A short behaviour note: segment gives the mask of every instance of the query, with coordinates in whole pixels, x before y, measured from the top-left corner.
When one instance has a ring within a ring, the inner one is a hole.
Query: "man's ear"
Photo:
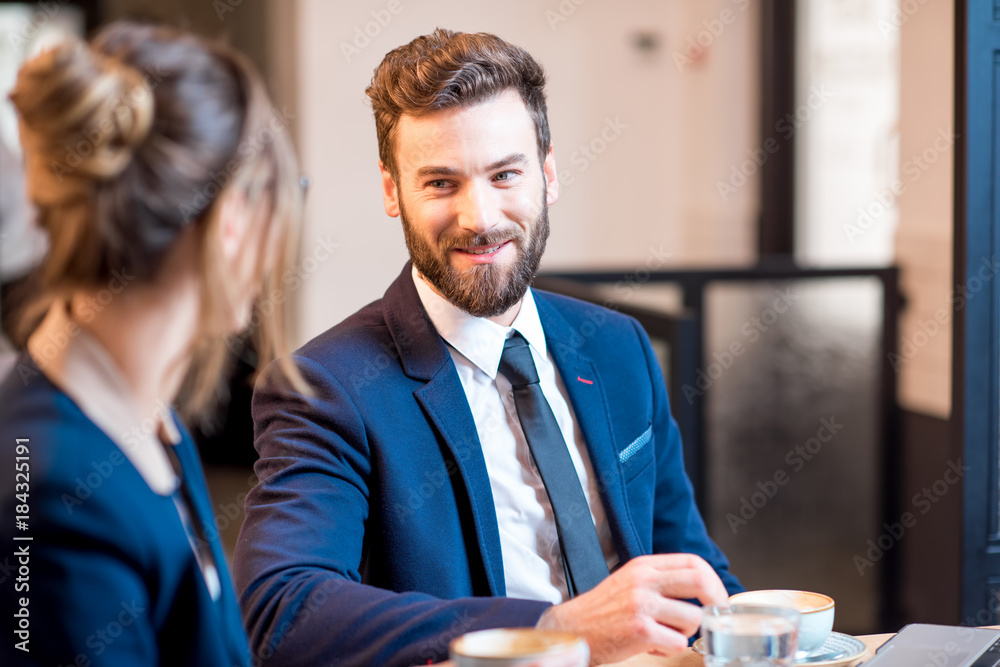
[[[398,217],[400,214],[398,189],[392,175],[380,159],[379,166],[382,178],[383,196],[383,201],[386,214],[391,217]]]
[[[547,205],[552,205],[558,201],[559,193],[559,184],[555,158],[554,155],[554,145],[550,144],[550,147],[543,164],[543,170],[546,180],[546,199]]]

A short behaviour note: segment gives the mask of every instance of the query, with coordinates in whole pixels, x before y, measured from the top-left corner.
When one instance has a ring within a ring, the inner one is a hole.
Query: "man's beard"
[[[549,233],[547,206],[543,195],[541,212],[531,224],[528,237],[522,227],[513,223],[501,229],[492,229],[485,233],[462,236],[442,237],[435,248],[411,226],[401,201],[400,212],[407,246],[413,264],[426,280],[453,305],[475,317],[493,317],[506,312],[523,298],[537,271]],[[516,257],[512,265],[503,266],[493,263],[475,265],[464,271],[457,271],[447,259],[454,248],[494,246],[511,240],[515,246]]]

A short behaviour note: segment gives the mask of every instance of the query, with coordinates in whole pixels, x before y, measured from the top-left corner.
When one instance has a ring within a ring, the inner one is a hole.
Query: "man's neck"
[[[523,298],[503,313],[499,315],[487,318],[500,326],[509,327],[512,325],[520,311]]]
[[[509,327],[512,325],[520,311],[521,305],[523,302],[523,297],[519,300],[505,312],[498,315],[485,318],[503,327]],[[418,269],[417,274],[421,281],[429,287],[432,291],[443,299],[448,300],[431,282],[430,283]]]

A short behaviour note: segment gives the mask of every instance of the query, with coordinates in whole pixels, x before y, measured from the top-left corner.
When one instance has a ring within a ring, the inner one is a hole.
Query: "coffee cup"
[[[801,613],[801,621],[799,633],[799,651],[812,652],[823,646],[832,631],[835,613],[835,602],[833,598],[819,593],[795,590],[756,590],[735,594],[729,598],[729,603],[770,605],[794,608]]]
[[[449,647],[449,658],[459,667],[588,667],[590,658],[589,646],[585,640],[574,634],[539,630],[532,628],[506,628],[478,631],[465,634],[452,641]]]

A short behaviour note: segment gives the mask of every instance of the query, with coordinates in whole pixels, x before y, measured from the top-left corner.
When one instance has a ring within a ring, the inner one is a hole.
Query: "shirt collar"
[[[515,331],[520,332],[539,357],[544,359],[547,353],[544,332],[530,287],[525,293],[518,314],[510,327],[504,327],[486,318],[476,317],[460,309],[436,292],[420,275],[414,266],[412,276],[419,298],[436,330],[446,342],[492,379],[496,378],[505,340]]]
[[[165,443],[176,446],[182,438],[167,403],[158,399],[155,414],[143,415],[132,397],[131,391],[114,361],[100,343],[69,317],[67,303],[57,300],[50,308],[45,318],[28,340],[28,351],[35,363],[51,381],[70,397],[87,417],[92,421],[118,446],[154,492],[167,496],[176,490],[178,481],[164,449]]]

